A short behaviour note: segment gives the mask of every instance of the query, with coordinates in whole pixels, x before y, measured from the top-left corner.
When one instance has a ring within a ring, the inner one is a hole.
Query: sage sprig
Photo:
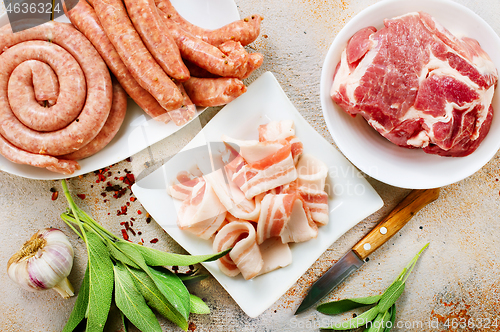
[[[394,325],[396,313],[396,302],[403,292],[405,288],[406,281],[417,262],[422,252],[429,246],[428,242],[407,265],[392,284],[388,287],[382,295],[359,298],[339,300],[325,303],[318,306],[317,310],[322,313],[330,315],[340,314],[362,306],[375,305],[372,308],[353,318],[344,322],[335,324],[329,327],[322,327],[322,329],[337,330],[344,330],[355,329],[366,325],[364,332],[389,332]]]
[[[87,332],[103,331],[113,298],[120,312],[126,330],[126,321],[130,322],[142,331],[161,331],[161,327],[152,310],[153,309],[183,329],[187,331],[189,314],[206,314],[210,312],[209,307],[199,298],[190,293],[184,284],[200,280],[204,277],[192,272],[187,274],[173,273],[162,266],[187,266],[207,261],[213,261],[227,254],[229,250],[216,254],[194,256],[169,253],[146,247],[123,240],[104,228],[76,205],[69,192],[66,181],[62,180],[63,191],[69,204],[69,209],[61,215],[63,221],[86,243],[88,256],[87,269],[73,310],[62,332],[70,332],[76,329],[81,323],[85,322]]]

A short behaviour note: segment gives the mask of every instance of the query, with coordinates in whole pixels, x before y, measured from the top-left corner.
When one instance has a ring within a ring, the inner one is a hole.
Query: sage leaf
[[[343,313],[350,310],[369,305],[377,303],[380,299],[382,295],[375,295],[377,296],[372,296],[360,298],[347,299],[336,301],[329,302],[321,304],[317,308],[318,311],[324,314],[330,315],[334,315]]]
[[[120,241],[115,243],[116,247],[135,264],[136,267],[144,270],[147,271],[147,268],[146,263],[142,255],[138,249],[137,251],[137,247],[141,247],[133,244],[129,242],[124,241]],[[132,266],[134,265],[129,265]]]
[[[390,324],[387,325],[384,331],[384,332],[388,332],[394,327],[396,316],[396,304],[394,304],[391,308],[391,313]]]
[[[121,318],[124,330],[124,332],[128,332],[128,325],[127,320],[125,316],[122,311],[119,311],[120,313]]]
[[[149,306],[184,330],[187,330],[188,326],[187,320],[170,303],[160,291],[148,274],[142,270],[135,269],[128,267],[127,268],[133,279],[136,286],[146,301]]]
[[[184,284],[187,285],[193,284],[202,280],[208,277],[208,275],[204,274],[193,274],[189,275],[178,273],[177,274],[177,275]]]
[[[191,313],[200,314],[208,314],[210,313],[210,309],[206,303],[200,298],[194,295],[190,294],[190,302],[191,304],[190,309]]]
[[[133,324],[141,331],[162,332],[162,330],[154,314],[148,306],[144,298],[137,289],[131,276],[123,264],[119,263],[114,267],[115,293],[115,301],[117,306],[124,314],[127,318]]]
[[[92,232],[86,232],[87,240],[88,261],[89,273],[89,297],[87,323],[87,332],[102,331],[107,319],[111,304],[113,289],[113,264],[110,258],[106,247],[99,236]]]
[[[178,277],[167,269],[160,270],[156,268],[149,267],[149,275],[152,279],[160,291],[170,302],[179,313],[187,320],[190,312],[190,294],[186,287]]]
[[[385,331],[386,326],[391,317],[391,308],[388,310],[390,311],[380,312],[375,319],[367,324],[369,327],[363,331],[366,332],[380,332]]]
[[[356,317],[341,323],[337,323],[329,327],[323,327],[320,329],[340,330],[344,330],[355,329],[359,327],[363,326],[374,319],[379,313],[378,306],[375,306]]]
[[[397,280],[390,286],[387,289],[382,296],[378,305],[376,306],[379,308],[380,312],[384,312],[386,311],[396,302],[403,292],[405,287],[405,282],[398,280]]]
[[[117,247],[114,242],[108,241],[106,244],[110,254],[114,259],[123,263],[129,266],[139,269],[139,266],[130,258],[126,255],[119,249]]]
[[[83,280],[79,291],[78,296],[73,309],[67,322],[62,332],[71,332],[84,320],[86,312],[88,307],[89,297],[89,270],[87,266]]]
[[[222,257],[228,253],[230,249],[217,254],[201,255],[194,256],[188,255],[177,254],[160,251],[152,248],[136,245],[137,249],[142,255],[148,265],[153,266],[187,266],[196,264],[202,262],[207,262],[216,260]]]

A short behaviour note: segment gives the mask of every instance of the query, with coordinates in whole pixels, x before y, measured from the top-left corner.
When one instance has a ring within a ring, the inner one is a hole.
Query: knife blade
[[[329,293],[355,271],[363,265],[367,257],[387,241],[395,234],[402,229],[407,222],[420,210],[425,206],[434,201],[439,197],[439,188],[434,189],[414,190],[409,193],[395,208],[349,251],[314,283],[306,296],[296,311],[295,315],[307,310]]]

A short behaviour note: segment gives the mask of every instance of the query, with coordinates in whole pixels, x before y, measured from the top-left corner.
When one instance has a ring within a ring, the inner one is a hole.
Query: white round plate
[[[404,188],[421,189],[441,187],[461,180],[471,175],[480,169],[493,157],[500,147],[500,98],[497,86],[492,104],[496,114],[493,119],[489,133],[475,152],[466,157],[443,157],[424,153],[421,149],[406,149],[393,144],[379,134],[360,116],[353,118],[332,101],[330,94],[335,69],[350,37],[360,29],[368,26],[383,27],[383,20],[416,11],[423,11],[428,13],[455,35],[464,35],[477,39],[482,47],[491,57],[497,68],[500,68],[500,39],[493,29],[481,18],[468,8],[449,0],[385,0],[368,7],[353,18],[339,33],[330,47],[323,66],[320,87],[320,95],[323,112],[327,126],[335,142],[344,155],[357,167],[368,175],[387,184]]]

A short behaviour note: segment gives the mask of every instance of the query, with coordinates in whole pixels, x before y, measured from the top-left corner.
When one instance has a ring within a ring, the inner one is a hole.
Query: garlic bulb
[[[44,290],[54,288],[64,298],[68,298],[74,295],[74,290],[67,277],[72,269],[74,253],[73,249],[65,234],[60,230],[53,228],[46,228],[39,231],[30,238],[17,253],[12,256],[9,260],[7,268],[9,277],[23,288],[31,291]]]

